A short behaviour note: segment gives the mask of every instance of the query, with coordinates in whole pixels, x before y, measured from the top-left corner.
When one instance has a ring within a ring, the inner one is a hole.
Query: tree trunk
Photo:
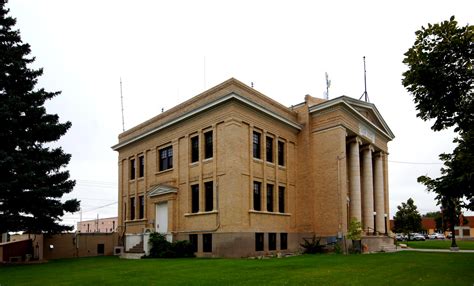
[[[454,224],[452,222],[451,224],[451,228],[450,226],[452,236],[452,240],[451,247],[457,247],[455,236]]]

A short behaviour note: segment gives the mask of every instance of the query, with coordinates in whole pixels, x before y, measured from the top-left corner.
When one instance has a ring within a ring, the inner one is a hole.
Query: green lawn
[[[417,241],[413,241],[405,242],[408,246],[412,248],[433,249],[449,249],[451,245],[451,241],[450,239],[447,239],[443,240],[435,240]],[[457,245],[460,249],[469,250],[474,250],[474,240],[456,240]]]
[[[384,253],[364,255],[307,255],[289,258],[256,260],[246,259],[166,259],[121,260],[115,257],[104,257],[56,260],[45,264],[6,266],[0,267],[0,286],[17,285],[157,285],[263,285],[387,285],[474,285],[474,272],[472,268],[474,264],[474,253],[423,253],[406,251],[397,253]]]

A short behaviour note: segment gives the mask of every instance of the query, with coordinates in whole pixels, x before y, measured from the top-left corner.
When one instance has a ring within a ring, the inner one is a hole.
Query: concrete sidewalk
[[[474,253],[474,250],[465,250],[461,249],[457,250],[443,249],[424,249],[406,248],[401,248],[399,247],[395,250],[398,251],[408,251],[427,252],[433,252],[452,253]]]

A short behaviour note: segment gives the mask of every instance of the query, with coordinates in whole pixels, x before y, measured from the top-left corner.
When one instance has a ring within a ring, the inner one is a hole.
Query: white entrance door
[[[163,234],[167,234],[168,230],[168,206],[167,202],[162,202],[164,203],[160,203],[156,204],[156,220],[155,218],[156,226],[156,232]]]

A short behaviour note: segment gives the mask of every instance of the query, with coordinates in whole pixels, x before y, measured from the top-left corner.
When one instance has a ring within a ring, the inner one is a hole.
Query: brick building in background
[[[95,232],[102,233],[106,233],[115,232],[118,225],[117,223],[119,218],[115,217],[111,217],[109,218],[104,218],[91,220],[83,221],[77,223],[77,232],[86,233],[91,233]]]
[[[292,252],[299,249],[303,237],[321,236],[331,241],[345,238],[350,218],[354,217],[363,223],[365,235],[362,241],[372,250],[378,250],[391,240],[387,237],[389,210],[387,143],[395,137],[373,104],[344,96],[329,100],[317,99],[307,95],[304,102],[288,108],[235,79],[230,79],[143,123],[120,134],[118,143],[111,148],[118,152],[119,185],[119,201],[118,232],[124,239],[126,250],[143,241],[146,233],[155,231],[166,234],[169,240],[191,240],[198,256],[218,256],[241,257],[280,252]]]

